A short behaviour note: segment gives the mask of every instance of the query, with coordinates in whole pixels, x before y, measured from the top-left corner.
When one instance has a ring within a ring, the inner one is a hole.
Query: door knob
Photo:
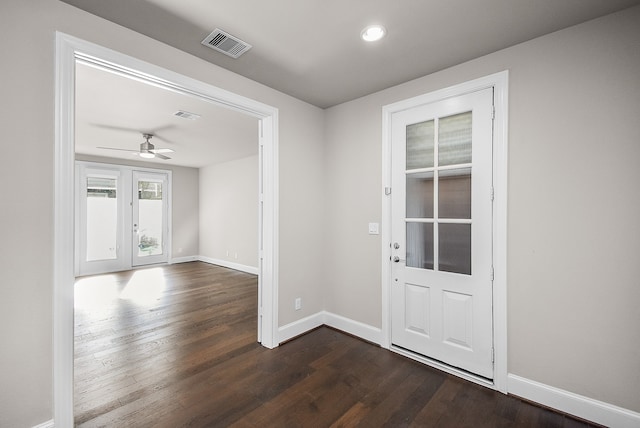
[[[399,256],[394,256],[393,259],[394,262],[397,263],[401,260],[400,259]]]

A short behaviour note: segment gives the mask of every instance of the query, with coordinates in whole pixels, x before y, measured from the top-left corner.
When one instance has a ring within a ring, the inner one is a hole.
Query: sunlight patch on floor
[[[166,283],[162,267],[136,271],[120,294],[120,298],[124,300],[128,300],[138,305],[146,306],[155,303],[162,295],[166,288]]]
[[[78,279],[75,284],[75,291],[74,306],[76,310],[89,311],[95,311],[109,307],[119,300],[125,300],[139,306],[149,306],[157,302],[166,290],[166,282],[163,268],[153,268],[135,271],[125,286],[115,275],[100,275]]]
[[[100,275],[79,279],[75,284],[75,291],[74,306],[76,310],[83,310],[87,311],[102,307],[116,300],[119,294],[119,288],[116,276],[112,275]]]

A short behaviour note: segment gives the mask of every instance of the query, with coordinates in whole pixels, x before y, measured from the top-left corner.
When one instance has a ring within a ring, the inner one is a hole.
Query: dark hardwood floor
[[[76,283],[75,378],[75,418],[77,427],[376,427],[586,427],[590,425],[453,377],[324,326],[270,351],[256,343],[257,319],[257,280],[255,276],[199,262],[194,262],[98,276],[79,278]]]

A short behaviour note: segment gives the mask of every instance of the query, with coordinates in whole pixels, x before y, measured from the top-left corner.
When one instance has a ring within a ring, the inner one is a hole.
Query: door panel
[[[168,179],[167,174],[138,171],[133,171],[133,201],[132,206],[133,210],[132,247],[132,266],[137,266],[167,262],[168,258],[166,247],[168,205],[167,200],[167,187]]]
[[[492,88],[394,113],[391,121],[392,143],[392,239],[397,245],[393,252],[396,262],[392,264],[392,343],[415,352],[487,378],[493,378],[492,347],[492,200]]]
[[[79,250],[77,254],[78,270],[79,275],[95,274],[119,270],[128,264],[127,253],[124,248],[124,240],[125,219],[122,204],[126,198],[125,181],[120,171],[116,169],[81,166],[77,169],[78,183],[78,217],[79,223],[78,240]]]
[[[443,313],[444,317],[443,324],[443,339],[445,343],[465,348],[471,351],[473,350],[473,296],[447,291],[443,291]]]
[[[429,314],[430,300],[430,292],[429,287],[419,286],[411,284],[405,284],[405,293],[406,299],[405,306],[406,328],[416,333],[428,336],[430,333]]]

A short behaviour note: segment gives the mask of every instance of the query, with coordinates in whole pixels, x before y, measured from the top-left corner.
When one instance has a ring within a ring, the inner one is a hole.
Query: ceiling
[[[77,153],[123,159],[144,160],[129,151],[103,149],[98,147],[108,147],[127,150],[139,150],[145,132],[154,135],[150,141],[157,148],[171,148],[175,153],[167,153],[171,160],[152,159],[147,161],[159,164],[168,164],[199,168],[205,166],[247,157],[258,153],[258,119],[244,114],[221,107],[193,96],[181,94],[79,63],[76,68],[76,121],[75,149]],[[201,115],[195,121],[174,115],[180,110]]]
[[[640,0],[323,0],[134,0],[62,0],[67,3],[163,42],[227,69],[322,108],[328,107],[384,89],[584,21],[640,4]],[[234,59],[203,46],[200,42],[215,29],[219,28],[252,45],[251,49],[239,58]],[[372,23],[380,23],[388,29],[388,36],[378,42],[365,44],[360,38],[361,29]]]
[[[411,80],[563,28],[640,4],[640,0],[271,0],[180,0],[61,0],[67,3],[175,47],[217,65],[322,108],[327,108]],[[136,150],[143,141],[142,133],[153,133],[152,143],[175,150],[169,161],[151,160],[158,163],[198,167],[257,154],[257,119],[233,112],[195,98],[175,93],[80,64],[77,72],[76,149],[78,153],[132,159],[131,153],[96,148],[102,146]],[[201,41],[215,29],[219,28],[254,46],[237,60],[202,45]],[[360,39],[360,30],[373,23],[385,25],[388,35],[378,42],[366,43]],[[202,115],[194,121],[172,116],[179,109]]]

